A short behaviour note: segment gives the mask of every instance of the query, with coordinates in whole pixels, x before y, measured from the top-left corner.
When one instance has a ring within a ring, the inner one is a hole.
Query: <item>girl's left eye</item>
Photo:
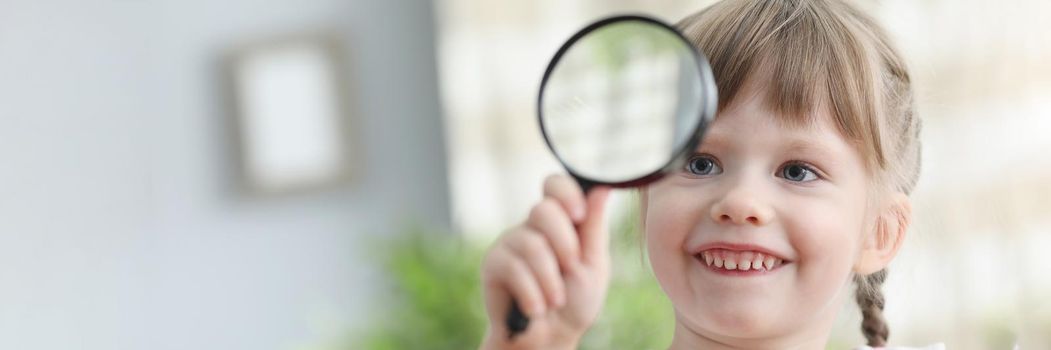
[[[815,171],[807,165],[798,163],[790,163],[781,168],[778,175],[790,181],[799,182],[807,182],[817,180],[818,177]]]

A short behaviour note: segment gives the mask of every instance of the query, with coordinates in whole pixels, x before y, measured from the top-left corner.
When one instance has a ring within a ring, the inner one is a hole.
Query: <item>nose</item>
[[[750,224],[756,226],[766,225],[774,216],[773,210],[763,199],[761,194],[754,190],[747,188],[745,184],[738,184],[726,191],[722,197],[717,200],[711,208],[711,216],[714,221],[718,223],[734,224],[741,225]]]

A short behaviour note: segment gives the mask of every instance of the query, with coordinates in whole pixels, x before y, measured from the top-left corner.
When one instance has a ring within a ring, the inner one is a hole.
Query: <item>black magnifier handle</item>
[[[525,331],[529,323],[529,318],[521,311],[516,300],[512,299],[511,308],[506,319],[506,325],[509,331],[509,339],[513,340],[516,335]]]
[[[513,339],[517,335],[523,332],[527,329],[529,323],[529,319],[520,308],[516,300],[512,297],[511,307],[505,322],[509,332],[509,339]],[[577,181],[585,196],[585,197],[596,184],[592,182],[575,175],[572,177]]]

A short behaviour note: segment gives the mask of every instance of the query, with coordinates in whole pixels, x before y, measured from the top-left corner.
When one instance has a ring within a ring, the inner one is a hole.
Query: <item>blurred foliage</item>
[[[377,248],[369,253],[377,255],[382,263],[390,284],[387,300],[383,300],[385,312],[377,317],[370,331],[348,349],[462,349],[477,348],[485,330],[486,324],[480,288],[479,264],[483,255],[482,250],[446,232],[430,232],[417,228],[404,233],[399,237],[377,244]]]
[[[480,287],[480,263],[486,248],[464,240],[460,236],[417,228],[408,230],[398,238],[378,244],[372,252],[383,261],[390,284],[390,295],[384,306],[389,311],[377,317],[371,330],[340,347],[350,349],[466,349],[477,348],[485,332],[487,325]],[[643,255],[638,234],[638,213],[636,205],[629,205],[629,209],[617,215],[611,230],[614,271],[605,306],[597,321],[583,339],[580,349],[628,348],[633,349],[663,349],[669,345],[674,327],[674,318],[670,303],[655,281]]]

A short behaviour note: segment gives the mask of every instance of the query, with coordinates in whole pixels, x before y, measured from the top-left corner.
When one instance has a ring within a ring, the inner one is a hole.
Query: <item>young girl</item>
[[[855,297],[863,316],[861,328],[869,346],[884,347],[890,332],[881,314],[884,302],[880,287],[886,276],[886,267],[898,252],[911,220],[910,194],[919,172],[919,120],[914,115],[911,81],[902,60],[873,20],[846,3],[833,0],[725,0],[684,19],[677,26],[710,60],[718,86],[720,111],[699,147],[680,170],[640,191],[645,244],[655,276],[674,306],[676,326],[670,349],[824,349],[839,308],[856,284]],[[609,240],[603,217],[608,188],[595,188],[586,197],[570,177],[555,175],[543,182],[544,199],[534,206],[526,222],[508,230],[490,249],[483,263],[482,276],[490,326],[482,346],[486,349],[573,349],[595,320],[604,301],[610,274]],[[531,320],[526,332],[510,338],[504,322],[513,297]]]

